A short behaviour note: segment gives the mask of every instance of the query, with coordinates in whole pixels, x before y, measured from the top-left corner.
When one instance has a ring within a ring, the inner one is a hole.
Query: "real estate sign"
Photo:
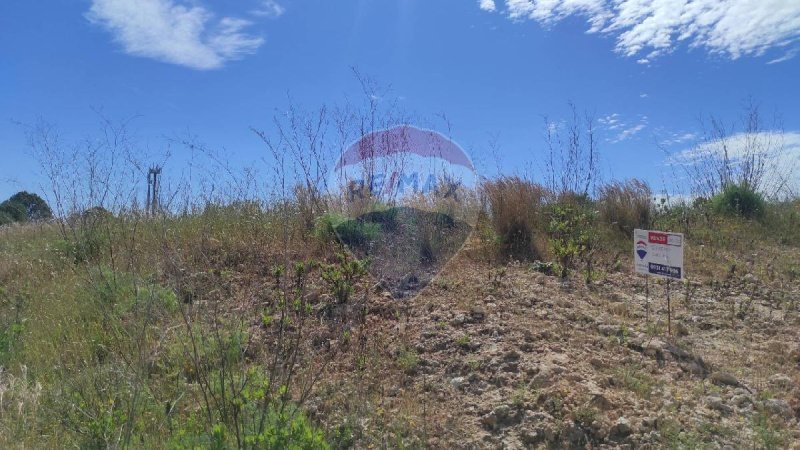
[[[676,279],[683,279],[685,275],[683,264],[684,246],[684,234],[649,230],[635,229],[634,234],[634,264],[636,273]]]

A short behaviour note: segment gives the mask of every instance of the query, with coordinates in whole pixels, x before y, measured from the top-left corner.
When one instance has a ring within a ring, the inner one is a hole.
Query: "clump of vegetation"
[[[594,249],[596,239],[595,218],[594,212],[578,203],[570,202],[564,202],[553,205],[551,209],[551,216],[548,231],[549,231],[551,250],[559,262],[561,279],[567,278],[569,271],[576,267],[577,261],[584,260],[587,264],[587,277],[591,272],[591,261],[588,257]]]
[[[347,220],[343,215],[329,212],[322,215],[317,218],[313,229],[312,235],[318,240],[324,243],[333,242],[337,241],[336,228]]]
[[[763,411],[759,411],[752,417],[752,427],[757,441],[763,449],[774,450],[785,448],[788,442],[788,437],[785,429],[784,429],[777,424],[775,419],[771,417]]]
[[[543,186],[517,177],[501,177],[503,178],[487,182],[483,186],[483,190],[490,214],[491,224],[499,240],[501,252],[504,256],[520,260],[526,260],[535,259],[543,253],[537,246],[537,233],[542,231],[545,227],[543,208],[549,193]]]
[[[343,304],[347,303],[354,290],[356,283],[366,275],[366,262],[349,257],[344,252],[338,255],[338,264],[331,264],[323,266],[322,275],[322,280],[327,283],[334,298],[338,304]]]
[[[764,217],[766,209],[766,203],[762,195],[755,191],[745,184],[729,184],[718,194],[711,199],[711,204],[714,210],[718,213],[733,216],[737,216],[749,219],[760,219]]]
[[[655,386],[655,380],[649,375],[648,375],[640,365],[635,364],[633,365],[626,366],[617,370],[617,375],[622,385],[623,386],[643,398],[649,398]]]
[[[623,182],[612,182],[600,188],[600,195],[598,201],[599,217],[603,223],[610,225],[626,235],[630,235],[635,228],[649,228],[652,221],[652,192],[649,186],[641,180],[633,179]]]
[[[382,230],[380,224],[360,217],[356,219],[349,219],[339,214],[333,213],[326,213],[318,219],[314,228],[314,234],[321,242],[330,242],[338,240],[343,244],[355,248],[366,249],[370,244],[375,242],[380,235]]]
[[[420,360],[419,356],[415,350],[406,348],[401,350],[397,357],[397,361],[400,367],[405,373],[409,374],[413,374],[417,368],[419,364]]]

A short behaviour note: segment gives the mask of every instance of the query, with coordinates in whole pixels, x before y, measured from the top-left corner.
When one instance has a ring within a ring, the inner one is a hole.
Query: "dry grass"
[[[652,222],[652,192],[648,184],[636,178],[622,182],[612,182],[600,188],[598,203],[600,218],[603,222],[612,226],[624,233],[630,235],[635,228],[648,228]]]
[[[547,220],[542,209],[550,195],[549,191],[541,185],[515,177],[504,177],[484,183],[483,191],[488,207],[491,224],[499,239],[500,248],[503,255],[518,259],[534,259],[544,254],[544,250],[538,243],[537,235],[546,229]]]

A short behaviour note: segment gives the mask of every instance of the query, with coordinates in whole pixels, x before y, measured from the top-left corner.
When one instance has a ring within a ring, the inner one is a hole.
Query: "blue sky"
[[[595,0],[435,0],[245,0],[234,2],[203,0],[3,0],[0,9],[0,200],[21,189],[40,191],[43,182],[30,155],[21,123],[34,123],[38,117],[56,125],[65,138],[76,140],[98,132],[98,110],[113,121],[131,118],[138,144],[151,153],[165,152],[170,138],[192,133],[212,148],[225,148],[236,165],[260,159],[266,151],[249,127],[268,129],[275,111],[287,107],[287,94],[308,109],[358,95],[360,88],[352,73],[352,66],[387,86],[407,110],[424,119],[444,112],[450,120],[452,137],[472,154],[484,173],[496,170],[486,148],[492,136],[498,136],[503,171],[513,173],[531,164],[536,169],[544,156],[542,115],[558,120],[568,117],[567,101],[593,113],[601,128],[600,150],[606,177],[641,177],[659,188],[673,188],[672,173],[656,143],[662,143],[675,153],[689,148],[700,133],[698,117],[705,113],[733,122],[750,96],[770,115],[775,111],[781,114],[787,147],[800,156],[800,56],[800,3],[795,0],[655,0],[651,2]],[[180,172],[189,151],[173,144],[165,174]]]

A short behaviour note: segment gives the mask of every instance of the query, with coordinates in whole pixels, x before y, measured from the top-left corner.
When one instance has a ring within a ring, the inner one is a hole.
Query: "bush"
[[[105,231],[95,227],[79,228],[70,239],[57,241],[54,247],[64,256],[70,258],[77,264],[99,261],[106,250],[110,248],[111,242],[109,235]]]
[[[399,212],[399,208],[395,207],[383,207],[365,214],[359,217],[360,220],[377,224],[379,224],[384,231],[396,231],[399,225],[398,218]]]
[[[635,228],[650,228],[652,221],[652,191],[646,183],[637,179],[632,179],[624,182],[613,182],[600,188],[599,209],[599,215],[602,222],[613,226],[625,234],[631,234]]]
[[[500,241],[502,254],[517,259],[535,259],[540,253],[535,244],[536,232],[543,230],[544,222],[542,215],[542,208],[548,196],[548,190],[540,185],[514,177],[504,177],[497,180],[486,182],[483,186],[483,191],[489,208],[491,224]]]
[[[346,304],[353,293],[357,282],[363,278],[367,272],[367,266],[365,261],[350,258],[344,253],[338,255],[338,264],[330,264],[322,266],[322,271],[321,278],[328,286],[333,297],[338,304]]]
[[[570,203],[563,203],[559,202],[552,206],[549,227],[550,242],[551,248],[559,263],[562,279],[566,278],[569,270],[575,267],[577,261],[583,259],[587,261],[587,277],[591,277],[591,262],[589,258],[593,249],[597,238],[594,223],[594,214],[591,209]]]
[[[334,213],[326,213],[316,219],[312,235],[320,241],[324,243],[333,242],[337,241],[336,231],[336,227],[348,220],[344,216]]]
[[[335,227],[336,234],[342,243],[353,248],[364,248],[376,240],[380,233],[381,229],[380,225],[372,222],[363,221],[359,218],[354,220],[346,220]]]
[[[381,223],[372,222],[373,217],[368,215],[363,216],[356,219],[349,219],[339,214],[333,213],[327,213],[317,218],[313,231],[313,235],[319,240],[324,243],[329,242],[334,242],[338,239],[342,244],[350,246],[353,248],[364,248],[376,240],[380,233],[382,228]]]
[[[722,214],[742,217],[748,219],[763,219],[766,208],[766,203],[762,195],[743,184],[730,184],[724,188],[722,192],[713,197],[711,200],[712,207],[715,212]]]

